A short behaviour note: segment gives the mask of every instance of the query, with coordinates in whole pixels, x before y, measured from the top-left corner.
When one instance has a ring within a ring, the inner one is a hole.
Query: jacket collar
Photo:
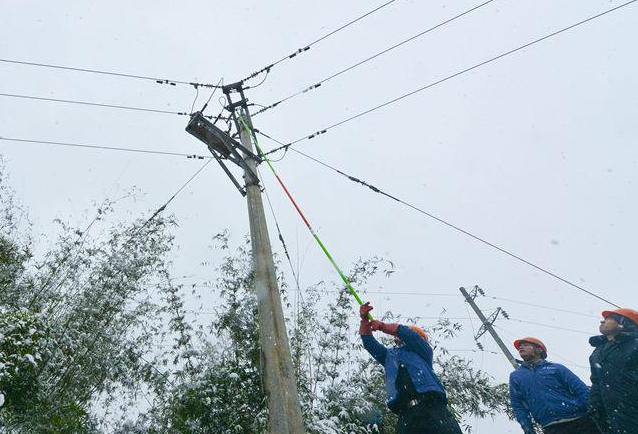
[[[529,362],[522,361],[521,363],[521,367],[524,367],[528,369],[534,369],[549,363],[546,359],[540,359],[539,361],[531,363]]]
[[[596,335],[598,336],[593,336],[589,338],[589,342],[591,346],[596,347],[598,347],[604,345],[609,340],[603,335]]]
[[[638,334],[634,332],[626,332],[618,334],[615,338],[615,341],[620,343],[636,339],[638,338]],[[590,337],[589,342],[591,346],[597,347],[601,346],[610,341],[608,340],[606,336],[602,335],[598,335],[596,336]]]

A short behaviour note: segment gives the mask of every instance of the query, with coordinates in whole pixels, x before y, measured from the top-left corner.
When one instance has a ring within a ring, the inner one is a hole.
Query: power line
[[[141,225],[133,230],[128,238],[120,247],[117,252],[119,253],[132,241],[133,241],[146,226],[161,213],[165,210],[170,203],[201,173],[213,159],[209,158],[188,180],[184,182],[176,192],[161,206]],[[59,283],[58,287],[69,277],[68,273],[61,283]],[[64,306],[58,310],[58,313],[62,313]]]
[[[107,108],[128,110],[137,111],[187,116],[191,114],[186,112],[171,111],[139,107],[138,107],[90,102],[86,101],[72,100],[52,98],[15,94],[0,93],[0,96],[7,97],[24,99],[59,103],[74,104],[98,107]],[[206,116],[211,120],[213,116]]]
[[[439,292],[435,293],[425,292],[412,292],[390,291],[378,291],[362,290],[361,293],[364,294],[396,295],[417,296],[429,296],[446,297],[458,297],[458,293],[449,293]],[[202,284],[187,284],[188,288],[200,288],[211,289],[210,285]],[[317,292],[322,294],[335,293],[335,294],[343,292],[343,290],[317,290]]]
[[[592,334],[591,332],[582,330],[569,328],[533,321],[509,317],[508,320],[526,324],[531,324],[553,329],[588,335]],[[456,316],[452,317],[438,316],[410,316],[405,319],[408,320],[440,320],[463,321],[472,321],[472,316]],[[185,310],[185,312],[195,315],[215,315],[219,312],[212,311],[193,310]],[[412,294],[416,296],[421,294]],[[401,318],[396,318],[397,320],[401,320]]]
[[[395,2],[397,0],[391,0],[350,21],[336,29],[307,44],[303,47],[298,49],[292,53],[254,72],[241,81],[246,81],[255,77],[264,72],[268,73],[275,66],[285,61],[295,58],[297,55],[307,51],[314,45],[322,41],[344,29]]]
[[[488,0],[438,24],[410,37],[354,64],[343,69],[315,83],[274,103],[262,108],[252,115],[253,117],[277,106],[284,102],[313,90],[319,87],[326,82],[360,66],[397,48],[431,32],[486,5],[494,1],[495,0]]]
[[[144,80],[154,81],[158,84],[164,84],[174,86],[178,84],[183,85],[189,85],[195,87],[202,87],[213,88],[218,86],[212,84],[184,81],[180,80],[166,79],[155,77],[131,74],[120,72],[83,68],[68,66],[40,63],[25,61],[21,61],[13,59],[0,59],[0,62],[29,66],[55,69],[97,74]]]
[[[206,159],[210,160],[213,157],[194,154],[190,154],[142,149],[128,148],[94,145],[76,143],[49,141],[28,139],[4,137],[0,136],[0,140],[23,143],[33,143],[67,147],[82,148],[116,151],[139,153],[185,157],[189,159],[199,159],[201,160]]]
[[[539,38],[513,49],[452,74],[381,104],[359,113],[332,124],[307,136],[301,137],[279,147],[266,152],[265,155],[287,148],[299,142],[311,139],[323,134],[332,129],[361,117],[413,95],[438,85],[459,76],[524,49],[538,43],[610,13],[638,1],[638,0],[631,0],[627,2],[590,17],[564,28]]]
[[[496,300],[505,301],[511,303],[528,306],[560,312],[572,314],[590,318],[599,318],[596,316],[589,314],[571,310],[564,309],[542,305],[531,303],[521,301],[508,298],[499,297],[491,296],[486,295],[485,297]]]
[[[513,258],[564,283],[592,296],[611,305],[618,307],[618,305],[603,297],[571,281],[516,254],[468,231],[412,204],[386,192],[375,186],[365,181],[350,175],[316,158],[296,149],[290,148],[293,151],[333,171],[355,183],[365,186],[373,191],[412,209],[417,212],[473,239]],[[256,131],[270,139],[280,143],[271,137],[266,135],[262,131]]]
[[[523,320],[514,318],[510,318],[510,320],[522,323],[536,325],[549,328],[566,331],[583,334],[591,336],[593,333],[589,331],[586,331],[568,328],[553,325],[526,320]]]
[[[207,166],[214,159],[210,158],[185,182],[184,182],[180,188],[160,207],[154,213],[141,227],[137,229],[136,234],[142,229],[158,215],[165,210],[168,205],[193,181]]]
[[[134,229],[129,237],[117,250],[116,254],[121,253],[126,246],[137,237],[144,228],[156,217],[167,208],[167,207],[211,162],[212,158],[206,161],[194,174],[185,181],[165,203],[161,206],[142,224],[138,227]],[[50,393],[49,396],[53,393],[52,390],[59,386],[67,377],[77,358],[69,360],[63,373],[60,375]],[[116,317],[113,311],[117,308],[116,304],[113,304],[113,308],[110,316],[108,316],[104,325],[103,328],[107,328]],[[85,348],[85,351],[82,357],[92,352],[97,342],[97,337],[95,337],[91,343]],[[37,374],[36,379],[43,372],[43,368]],[[45,367],[48,360],[44,365]],[[64,308],[61,308],[59,312]],[[68,323],[66,327],[68,328]]]

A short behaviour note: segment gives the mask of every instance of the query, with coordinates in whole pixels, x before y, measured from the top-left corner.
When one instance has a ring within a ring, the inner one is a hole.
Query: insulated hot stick
[[[258,154],[267,164],[269,168],[284,191],[313,237],[332,265],[350,293],[355,299],[359,305],[365,304],[352,285],[348,278],[343,272],[336,262],[333,257],[315,231],[286,186],[274,168],[269,158],[263,152],[259,145],[254,129],[248,125],[244,117],[240,115],[239,120],[243,128],[250,132],[252,137]],[[372,315],[368,314],[370,320],[373,319]]]

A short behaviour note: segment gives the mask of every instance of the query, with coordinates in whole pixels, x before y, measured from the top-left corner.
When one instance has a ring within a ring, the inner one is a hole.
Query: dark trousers
[[[429,394],[421,398],[421,402],[413,407],[404,409],[398,412],[397,434],[462,434],[459,424],[449,410],[444,400],[434,394],[430,397]]]
[[[587,416],[573,421],[551,425],[543,429],[544,434],[601,434],[595,423]]]

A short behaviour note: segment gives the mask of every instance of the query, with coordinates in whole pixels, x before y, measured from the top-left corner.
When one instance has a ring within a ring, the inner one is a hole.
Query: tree
[[[0,426],[8,431],[31,432],[94,432],[113,416],[113,407],[125,407],[137,399],[136,394],[141,391],[161,388],[166,380],[157,367],[162,363],[154,354],[153,346],[162,332],[161,321],[169,317],[170,303],[152,302],[151,291],[165,293],[171,288],[166,257],[173,244],[169,230],[174,221],[161,215],[151,220],[139,220],[127,225],[117,225],[96,234],[96,229],[112,212],[115,202],[107,200],[96,209],[94,218],[86,228],[77,228],[59,220],[60,232],[52,247],[36,258],[32,254],[35,244],[29,236],[24,214],[7,185],[5,171],[0,171],[0,326],[0,388],[4,402],[0,410]],[[42,244],[51,240],[41,239],[37,250],[44,250]],[[92,406],[99,405],[105,412],[94,412]]]
[[[5,432],[34,433],[255,433],[267,430],[267,407],[262,386],[256,303],[252,290],[253,273],[248,239],[231,251],[227,232],[214,237],[224,258],[214,269],[203,263],[211,278],[210,287],[223,301],[206,327],[196,323],[185,309],[185,287],[172,278],[169,256],[173,247],[173,218],[160,214],[130,222],[110,222],[119,203],[108,199],[96,207],[92,220],[83,228],[58,220],[59,234],[35,241],[30,236],[29,221],[6,184],[5,175],[0,171],[0,427]],[[355,328],[358,321],[354,300],[338,285],[320,282],[299,292],[299,303],[289,303],[291,291],[281,270],[277,273],[286,312],[291,347],[305,423],[311,434],[380,433],[393,434],[396,417],[386,408],[382,369],[362,350]],[[495,384],[484,372],[474,369],[468,361],[445,352],[445,342],[455,336],[461,326],[444,320],[429,331],[437,348],[436,368],[450,392],[452,409],[461,417],[484,417],[503,411],[507,398],[505,385]],[[370,279],[393,265],[375,257],[355,262],[348,277],[362,289]]]
[[[204,343],[197,353],[194,368],[176,377],[183,380],[171,390],[165,404],[154,408],[141,423],[128,425],[126,429],[152,433],[178,432],[183,433],[244,433],[265,432],[267,420],[266,404],[260,381],[260,367],[255,301],[251,291],[252,278],[249,248],[247,242],[230,253],[227,234],[216,237],[222,251],[229,252],[214,272],[216,278],[211,288],[218,292],[224,302],[209,326],[211,333],[203,335]],[[336,286],[337,295],[324,309],[320,307],[326,295],[335,292],[335,286],[322,282],[305,290],[299,311],[288,319],[292,355],[298,377],[298,386],[305,421],[309,434],[366,433],[394,433],[396,418],[386,407],[382,368],[373,362],[362,348],[354,329],[358,322],[355,303],[347,292]],[[473,368],[469,362],[445,351],[443,343],[460,331],[460,325],[442,319],[430,332],[437,347],[436,367],[451,396],[450,405],[460,417],[486,417],[502,411],[508,401],[506,386],[496,384],[483,372]],[[387,268],[388,263],[380,258],[372,258],[355,264],[350,274],[350,281],[363,288],[367,280]],[[280,273],[280,289],[289,314],[292,306],[287,303],[289,288]]]

